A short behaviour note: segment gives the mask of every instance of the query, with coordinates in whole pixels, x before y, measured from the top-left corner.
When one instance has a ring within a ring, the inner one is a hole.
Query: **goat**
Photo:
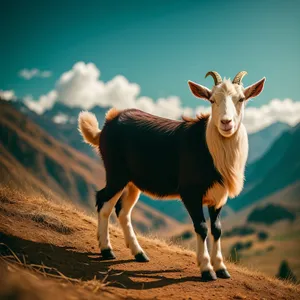
[[[155,116],[136,109],[127,109],[119,111],[113,108],[107,112],[104,126],[100,132],[96,116],[88,112],[81,112],[79,116],[79,129],[85,141],[100,150],[106,173],[106,186],[96,194],[96,204],[98,212],[98,238],[102,256],[106,259],[115,258],[110,241],[108,229],[108,219],[114,207],[124,233],[125,242],[137,261],[144,262],[150,261],[139,244],[131,223],[131,212],[138,199],[141,191],[155,198],[167,199],[180,198],[184,204],[192,220],[197,239],[197,260],[201,272],[202,280],[207,281],[230,277],[223,260],[220,240],[221,232],[220,213],[228,198],[237,196],[243,189],[244,171],[248,153],[248,139],[246,130],[242,122],[246,101],[259,95],[264,88],[265,78],[246,88],[240,82],[247,72],[239,72],[232,81],[224,79],[215,71],[209,71],[205,77],[212,76],[215,84],[211,90],[192,81],[188,82],[191,91],[196,97],[210,101],[212,109],[211,115],[201,115],[194,119],[171,120]],[[203,212],[203,205],[208,206],[211,223],[213,242],[211,257],[208,252],[207,241],[208,229]]]

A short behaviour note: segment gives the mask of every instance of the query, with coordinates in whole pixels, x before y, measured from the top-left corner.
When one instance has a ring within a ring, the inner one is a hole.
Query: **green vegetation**
[[[277,204],[269,204],[263,207],[258,207],[253,210],[249,215],[247,221],[249,222],[256,223],[260,223],[268,225],[271,225],[282,220],[286,220],[293,221],[295,220],[296,216],[294,213],[289,211],[289,210],[282,206]]]
[[[297,278],[296,277],[290,268],[287,262],[285,260],[281,262],[281,266],[280,264],[278,275],[277,273],[276,277],[283,280],[288,280],[295,283],[297,282]]]
[[[267,232],[263,231],[259,231],[257,234],[257,237],[259,241],[264,241],[268,239],[269,235]]]
[[[255,233],[257,231],[254,228],[246,225],[242,225],[244,226],[238,226],[233,228],[229,231],[225,231],[222,235],[223,238],[230,237],[239,236],[244,237],[242,236],[247,236]]]

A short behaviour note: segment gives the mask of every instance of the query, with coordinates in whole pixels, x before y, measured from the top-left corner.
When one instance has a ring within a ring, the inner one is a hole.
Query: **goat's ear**
[[[211,96],[212,92],[207,88],[203,86],[198,84],[191,81],[188,81],[188,84],[190,89],[194,96],[195,96],[202,99],[209,100]]]
[[[264,76],[261,80],[248,87],[244,89],[244,94],[246,99],[248,99],[253,98],[257,96],[263,91],[264,85],[266,79]]]

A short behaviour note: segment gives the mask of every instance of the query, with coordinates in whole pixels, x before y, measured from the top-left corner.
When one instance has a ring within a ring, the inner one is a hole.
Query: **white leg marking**
[[[212,264],[214,268],[215,271],[217,271],[222,269],[226,269],[226,267],[223,261],[223,258],[221,250],[221,241],[220,237],[217,241],[213,240],[213,243],[211,255]]]
[[[106,249],[112,249],[109,236],[109,230],[108,226],[109,218],[114,207],[116,203],[121,195],[123,191],[123,190],[113,196],[109,201],[105,202],[100,211],[98,214],[98,231],[99,247],[101,250]]]
[[[210,259],[210,258],[207,246],[207,239],[206,239],[203,241],[202,237],[198,234],[196,234],[197,238],[197,262],[199,267],[200,265],[200,270],[201,272],[211,270],[212,272],[213,268],[211,264]]]
[[[122,211],[121,210],[119,217],[120,223],[122,227],[124,235],[125,242],[127,247],[129,247],[133,255],[143,252],[143,250],[139,244],[133,229],[131,222],[131,214],[130,212],[126,214],[126,212]]]
[[[122,206],[119,216],[119,221],[121,226],[123,230],[125,242],[126,245],[131,251],[134,256],[139,253],[145,253],[139,244],[132,226],[131,219],[131,213],[133,208],[137,201],[140,194],[140,192],[136,187],[131,184],[127,185],[127,190],[124,194],[123,193],[121,206]]]

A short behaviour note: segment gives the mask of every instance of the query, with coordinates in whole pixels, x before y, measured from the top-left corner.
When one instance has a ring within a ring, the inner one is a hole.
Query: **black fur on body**
[[[122,110],[114,119],[107,120],[101,132],[100,144],[99,149],[105,166],[107,182],[106,187],[97,193],[97,206],[99,211],[104,203],[110,199],[130,182],[137,186],[140,190],[157,198],[171,197],[181,198],[191,217],[196,231],[204,240],[207,236],[207,227],[203,213],[202,200],[207,191],[216,182],[222,184],[222,177],[215,167],[206,143],[206,128],[208,116],[199,117],[198,119],[177,121],[158,117],[135,109]],[[210,208],[213,235],[217,240],[220,236],[220,223],[218,217],[221,209]],[[121,197],[116,206],[116,212],[119,213],[121,209]]]

